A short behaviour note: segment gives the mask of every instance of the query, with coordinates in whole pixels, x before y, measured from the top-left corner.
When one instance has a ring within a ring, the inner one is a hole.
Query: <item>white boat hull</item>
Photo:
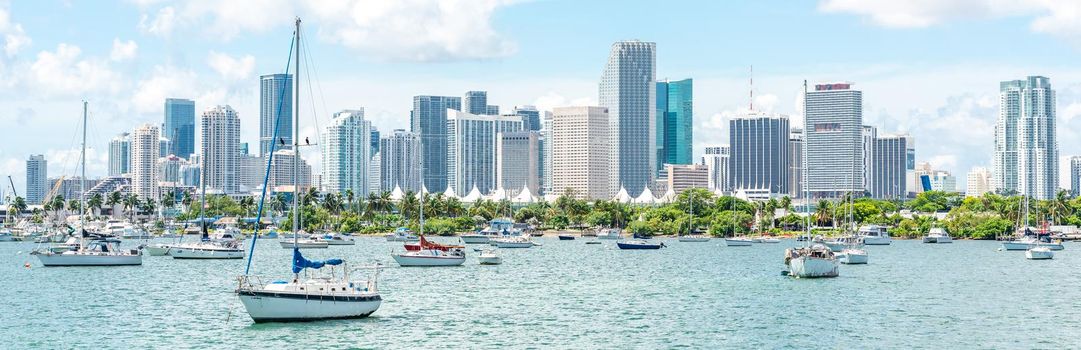
[[[297,248],[302,249],[319,249],[326,248],[330,245],[324,241],[319,241],[317,242],[298,242],[296,245]],[[292,249],[294,247],[294,243],[291,241],[279,241],[282,248]]]
[[[484,244],[489,243],[489,237],[481,235],[464,235],[460,237],[465,244]]]
[[[1030,249],[1026,251],[1026,258],[1030,260],[1044,260],[1053,259],[1054,253],[1049,249]]]
[[[406,267],[439,266],[455,266],[462,265],[465,261],[465,256],[416,256],[396,254],[392,254],[393,259],[401,266]]]
[[[328,245],[340,246],[345,245],[355,245],[355,241],[351,240],[328,240],[326,241]]]
[[[735,239],[725,238],[724,241],[726,245],[731,247],[736,246],[750,246],[754,243],[751,240],[747,239]]]
[[[828,259],[802,256],[791,259],[789,263],[789,275],[798,278],[809,278],[834,277],[838,277],[838,261],[835,259]]]
[[[864,245],[889,245],[892,243],[892,239],[888,237],[866,237],[866,236],[861,239]]]
[[[499,248],[530,248],[534,246],[534,242],[500,242],[498,241],[494,244]]]
[[[841,251],[837,256],[838,261],[843,264],[867,264],[868,260],[868,256],[866,252],[862,251],[851,251],[846,249]]]
[[[497,256],[481,256],[479,257],[478,258],[479,264],[484,265],[497,265],[501,264],[502,260],[501,257]]]
[[[174,259],[244,259],[245,251],[241,249],[207,249],[187,247],[177,247],[171,249],[170,254]]]
[[[688,237],[684,236],[679,238],[678,241],[683,242],[707,242],[711,239],[708,237]]]
[[[119,255],[75,254],[36,254],[43,266],[111,266],[142,265],[142,255]]]
[[[831,251],[835,252],[839,252],[843,250],[849,245],[843,242],[835,241],[831,241],[829,242],[823,242],[822,244],[829,248]]]
[[[1035,242],[1007,241],[1001,242],[1001,247],[1006,250],[1012,251],[1023,250],[1028,250],[1037,246]],[[1063,250],[1064,246],[1060,243],[1040,243],[1039,245],[1042,247],[1046,247],[1052,250]]]
[[[381,306],[381,298],[377,295],[365,297],[352,297],[317,295],[309,295],[255,291],[240,291],[238,295],[250,316],[256,323],[267,322],[287,322],[358,318],[366,317],[375,312]]]
[[[168,256],[172,246],[166,245],[150,245],[152,246],[147,246],[142,249],[150,256]]]

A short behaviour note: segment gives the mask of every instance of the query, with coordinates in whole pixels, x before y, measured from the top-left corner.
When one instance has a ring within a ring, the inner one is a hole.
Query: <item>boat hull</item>
[[[74,254],[38,254],[37,256],[42,265],[52,267],[57,266],[129,266],[142,264],[142,255],[106,255]]]
[[[750,246],[754,243],[750,240],[744,239],[731,239],[725,238],[724,241],[726,246],[734,247],[737,246]]]
[[[1053,252],[1050,250],[1044,250],[1030,249],[1026,251],[1026,258],[1030,260],[1046,260],[1053,259]]]
[[[1001,243],[1001,247],[1005,250],[1011,251],[1028,250],[1038,245],[1034,242],[1005,241]],[[1060,243],[1039,243],[1040,246],[1049,248],[1051,250],[1063,250],[1064,246]]]
[[[349,319],[366,317],[377,311],[381,304],[381,297],[377,295],[357,297],[314,295],[252,291],[238,291],[238,296],[247,311],[255,323],[272,322],[298,322],[337,319]]]
[[[355,245],[355,241],[351,240],[328,240],[326,241],[328,245],[338,246],[349,245]]]
[[[480,256],[482,257],[478,257],[479,264],[482,265],[498,265],[502,263],[502,261],[501,257],[495,256]]]
[[[557,239],[562,240],[575,240],[575,237],[573,236],[569,236],[561,235],[557,237],[559,238]]]
[[[707,237],[681,237],[677,240],[680,242],[707,242],[711,239]]]
[[[325,241],[323,242],[298,242],[296,245],[297,248],[302,249],[319,249],[326,248],[330,245]],[[280,241],[281,248],[285,248],[290,249],[294,247],[294,243],[290,241]]]
[[[789,263],[789,275],[798,278],[817,278],[838,277],[838,261],[835,259],[828,259],[804,256],[800,256],[792,259]]]
[[[489,243],[489,237],[481,235],[464,235],[460,237],[465,244],[484,244]]]
[[[147,246],[142,249],[150,256],[168,256],[172,246],[163,245],[161,246]]]
[[[663,246],[660,244],[637,244],[631,243],[617,242],[618,248],[624,250],[654,250],[659,249]]]
[[[830,242],[823,242],[822,244],[828,247],[831,251],[835,252],[839,252],[843,250],[849,245],[843,242],[836,241],[832,241]]]
[[[867,264],[868,260],[868,255],[864,252],[857,252],[843,251],[837,255],[837,259],[840,263],[852,265],[857,264]]]
[[[181,247],[171,248],[170,255],[175,259],[240,259],[244,258],[244,250],[238,249],[205,249]]]
[[[392,256],[399,265],[405,267],[445,266],[457,266],[462,265],[465,261],[465,257],[447,256],[411,256],[407,255],[393,254]]]
[[[863,244],[868,245],[889,245],[892,243],[892,239],[888,237],[862,237],[861,240]]]
[[[495,242],[495,246],[499,248],[530,248],[534,246],[534,242],[500,242]]]

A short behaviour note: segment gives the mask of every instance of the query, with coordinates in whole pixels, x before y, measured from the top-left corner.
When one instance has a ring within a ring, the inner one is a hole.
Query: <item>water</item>
[[[9,287],[0,314],[0,338],[11,348],[405,348],[906,348],[1074,348],[1081,333],[1080,244],[1070,243],[1050,261],[1026,261],[1023,252],[996,251],[996,242],[959,241],[953,244],[927,245],[914,241],[895,241],[892,246],[869,246],[870,265],[841,267],[841,278],[801,281],[781,276],[783,250],[797,242],[726,248],[719,239],[704,243],[683,243],[667,239],[668,248],[657,251],[620,251],[609,240],[602,245],[542,238],[543,247],[503,251],[504,265],[478,266],[472,249],[465,266],[445,268],[398,268],[388,254],[402,244],[386,242],[381,238],[360,238],[357,244],[307,252],[310,258],[342,257],[353,262],[382,261],[387,266],[379,283],[384,300],[382,307],[368,319],[284,324],[253,324],[234,293],[235,277],[243,271],[244,261],[187,261],[145,256],[143,267],[43,267],[27,253],[33,243],[0,243],[0,274]],[[287,276],[290,250],[280,248],[276,240],[262,240],[253,263],[257,274]]]

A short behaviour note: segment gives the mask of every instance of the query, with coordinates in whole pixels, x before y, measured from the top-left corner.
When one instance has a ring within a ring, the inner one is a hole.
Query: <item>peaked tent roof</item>
[[[473,188],[472,189],[466,196],[461,199],[464,202],[468,202],[470,203],[475,202],[479,200],[483,197],[476,185],[474,184]]]
[[[390,195],[390,199],[394,201],[398,201],[403,199],[404,197],[404,193],[400,187],[401,186],[395,185],[395,187],[392,191]]]
[[[444,197],[447,198],[458,198],[453,188],[453,187],[448,186],[446,190],[443,193]]]
[[[506,190],[501,186],[500,187],[493,191],[489,194],[489,198],[494,201],[501,201],[507,199],[509,199],[509,196]]]
[[[658,198],[657,203],[670,203],[674,201],[676,197],[676,195],[674,191],[670,186],[665,193],[660,197]]]
[[[633,200],[629,195],[625,188],[621,186],[619,191],[613,199],[615,201],[622,203],[629,203]]]
[[[536,201],[535,196],[531,192],[528,186],[524,186],[522,191],[514,198],[512,200],[513,202],[518,203],[532,203]]]
[[[654,196],[651,190],[646,186],[640,195],[631,202],[638,204],[653,204],[657,202],[657,200]]]

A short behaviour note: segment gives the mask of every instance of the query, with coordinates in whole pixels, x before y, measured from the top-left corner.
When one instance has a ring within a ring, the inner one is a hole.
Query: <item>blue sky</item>
[[[954,172],[963,185],[965,173],[973,166],[989,166],[998,82],[1034,74],[1049,76],[1058,91],[1059,142],[1062,157],[1081,152],[1081,69],[1076,68],[1081,43],[1081,3],[1045,0],[980,0],[656,1],[348,0],[309,2],[281,1],[137,0],[113,2],[37,1],[0,2],[0,118],[5,146],[0,149],[0,175],[12,174],[21,193],[25,160],[30,153],[45,153],[50,162],[50,177],[74,173],[81,99],[91,102],[89,173],[104,174],[106,144],[112,136],[146,122],[161,123],[164,97],[194,98],[199,110],[228,103],[241,113],[243,141],[254,142],[257,134],[257,75],[281,71],[286,58],[293,16],[303,17],[317,79],[313,108],[306,108],[302,133],[315,137],[334,111],[363,107],[379,129],[405,128],[413,94],[459,95],[468,90],[489,90],[489,101],[506,109],[531,103],[545,109],[560,105],[597,103],[597,82],[612,42],[629,38],[658,42],[658,78],[695,78],[695,154],[701,154],[702,147],[726,142],[727,119],[747,108],[748,68],[754,64],[756,107],[801,119],[797,100],[802,81],[848,80],[864,91],[865,120],[883,133],[908,132],[917,138],[917,159]]]

